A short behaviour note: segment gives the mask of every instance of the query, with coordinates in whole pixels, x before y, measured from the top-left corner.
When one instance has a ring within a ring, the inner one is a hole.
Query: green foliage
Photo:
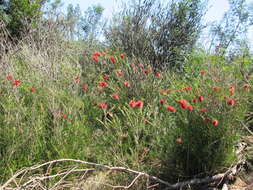
[[[87,9],[82,17],[79,22],[79,37],[88,41],[91,43],[99,37],[102,27],[102,17],[104,9],[101,5],[97,4],[99,5],[94,5],[87,8]]]
[[[239,49],[238,45],[245,43],[245,35],[244,35],[252,24],[251,21],[253,17],[250,13],[251,12],[250,7],[246,2],[246,0],[230,0],[229,3],[229,9],[224,15],[223,19],[218,23],[213,23],[213,27],[212,25],[211,30],[213,40],[212,42],[214,47],[218,47],[220,50],[216,53],[222,54],[235,52]]]
[[[36,23],[36,19],[41,16],[41,11],[42,5],[47,1],[45,0],[36,0],[31,2],[28,0],[11,0],[7,1],[3,1],[1,6],[0,7],[0,18],[3,18],[4,20],[7,24],[7,28],[10,34],[13,39],[20,39],[22,34],[22,33],[27,32],[28,28],[30,27],[29,25],[30,23],[33,27]]]
[[[136,57],[148,59],[149,62],[157,69],[163,70],[170,69],[176,69],[180,70],[183,68],[185,61],[185,54],[190,51],[195,44],[196,41],[202,28],[201,21],[205,11],[204,1],[198,0],[183,0],[179,1],[171,1],[164,6],[156,1],[131,1],[130,5],[125,6],[119,13],[115,15],[112,23],[106,31],[106,35],[108,42],[113,48],[122,50],[132,57]]]

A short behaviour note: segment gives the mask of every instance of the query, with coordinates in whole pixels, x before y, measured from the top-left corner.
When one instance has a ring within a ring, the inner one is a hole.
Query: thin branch
[[[142,176],[142,174],[138,174],[131,183],[127,186],[113,186],[114,189],[130,189],[134,184],[137,180],[138,178]]]
[[[116,186],[108,185],[114,188],[119,188],[128,189],[132,187],[138,179],[142,176],[146,177],[148,179],[155,181],[159,184],[165,185],[165,190],[179,189],[183,187],[192,185],[201,184],[207,184],[213,182],[217,182],[235,174],[239,169],[237,168],[243,164],[242,160],[237,163],[234,167],[230,168],[227,172],[210,177],[203,178],[197,179],[192,179],[187,181],[179,182],[175,184],[172,184],[165,181],[156,177],[143,172],[139,172],[134,170],[122,167],[111,167],[106,165],[93,163],[80,160],[72,159],[58,159],[60,160],[55,160],[51,161],[24,169],[18,172],[9,179],[2,187],[0,185],[0,190],[4,190],[7,186],[19,176],[24,173],[29,171],[33,171],[47,165],[52,166],[52,164],[63,162],[73,162],[86,165],[92,166],[98,168],[82,169],[77,169],[73,168],[73,169],[52,175],[39,177],[34,177],[29,180],[19,187],[18,189],[21,189],[31,184],[38,183],[41,181],[61,176],[63,176],[64,177],[53,186],[54,187],[55,187],[62,182],[62,180],[68,176],[70,174],[76,172],[85,172],[86,175],[86,173],[91,171],[104,170],[124,172],[126,173],[133,174],[137,175],[131,183],[127,186]]]

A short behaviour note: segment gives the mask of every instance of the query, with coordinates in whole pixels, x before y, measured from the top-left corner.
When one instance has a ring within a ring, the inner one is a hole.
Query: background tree
[[[199,0],[189,0],[171,1],[164,5],[157,1],[147,0],[132,1],[114,16],[114,20],[105,33],[106,36],[110,45],[115,48],[122,47],[122,50],[131,56],[146,58],[158,69],[162,70],[172,68],[181,69],[183,68],[184,56],[194,45],[202,28],[201,22],[205,11],[204,3],[207,1]]]
[[[76,38],[78,33],[78,25],[80,21],[82,15],[80,7],[78,4],[75,7],[71,4],[69,4],[67,8],[67,13],[66,18],[67,26],[66,30],[68,33],[68,35],[72,40]]]
[[[246,0],[229,0],[229,10],[225,13],[223,18],[220,22],[216,23],[215,22],[211,28],[212,39],[212,43],[210,47],[214,46],[218,48],[219,48],[220,52],[218,53],[224,54],[228,52],[228,51],[232,51],[236,50],[232,47],[236,47],[237,50],[238,48],[238,44],[244,44],[243,42],[246,36],[247,32],[249,28],[253,23],[250,21],[253,19],[253,15],[251,15],[250,11],[250,7],[246,2]]]
[[[101,5],[94,5],[90,7],[84,12],[84,14],[80,20],[79,25],[79,38],[82,38],[88,40],[92,43],[93,40],[97,38],[100,34],[103,23],[102,20],[102,16],[104,9]]]
[[[8,30],[13,39],[20,39],[22,35],[21,34],[27,30],[28,30],[28,25],[35,25],[36,23],[36,19],[37,19],[41,16],[42,12],[42,6],[48,1],[46,0],[36,0],[32,1],[26,0],[1,0],[0,3],[0,18],[4,20],[4,22],[6,22]]]

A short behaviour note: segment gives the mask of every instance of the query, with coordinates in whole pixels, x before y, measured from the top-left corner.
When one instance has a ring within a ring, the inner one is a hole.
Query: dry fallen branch
[[[103,184],[111,187],[114,189],[130,189],[136,182],[140,177],[144,177],[148,180],[151,180],[165,187],[164,189],[167,190],[179,189],[186,186],[200,184],[208,184],[214,182],[220,183],[222,181],[226,178],[227,179],[230,177],[235,175],[243,164],[243,161],[238,162],[235,166],[231,168],[226,172],[222,174],[218,174],[214,176],[198,179],[192,179],[187,181],[181,182],[174,184],[169,183],[163,180],[156,177],[143,172],[139,172],[134,170],[122,167],[111,167],[106,165],[89,162],[73,159],[60,159],[51,161],[38,165],[23,169],[12,176],[7,182],[0,186],[0,190],[7,190],[10,185],[15,181],[16,187],[11,189],[25,189],[32,186],[40,186],[41,189],[43,189],[41,183],[42,181],[58,177],[63,177],[55,183],[50,189],[52,190],[63,183],[64,179],[71,174],[76,173],[84,173],[83,178],[88,172],[99,171],[114,171],[123,172],[136,175],[129,185],[125,186],[115,186],[107,184]],[[75,164],[79,164],[83,165],[92,166],[93,168],[80,169],[76,169],[77,165],[71,169],[59,172],[56,174],[48,175],[50,169],[53,165],[57,163],[63,163],[64,162],[74,162]],[[34,172],[35,170],[40,169],[47,166],[46,175],[38,176],[33,176],[29,178],[26,182],[20,183],[23,179],[25,174],[32,171]],[[19,185],[15,180],[20,176],[23,178],[19,181]]]

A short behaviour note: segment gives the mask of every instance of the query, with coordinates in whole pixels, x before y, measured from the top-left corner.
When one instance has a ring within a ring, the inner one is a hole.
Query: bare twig
[[[131,183],[127,186],[115,186],[112,188],[117,189],[128,189],[132,187],[137,180],[138,178],[142,176],[142,174],[138,174]]]
[[[252,135],[253,135],[253,133],[241,120],[240,122],[245,129]]]
[[[2,187],[0,185],[0,190],[5,190],[8,186],[10,184],[18,177],[30,171],[33,171],[45,166],[53,167],[51,166],[56,163],[67,162],[72,162],[76,163],[91,166],[95,168],[83,169],[79,169],[73,168],[67,171],[63,171],[59,173],[52,175],[48,175],[36,176],[31,178],[19,187],[16,189],[23,189],[26,187],[33,185],[37,186],[41,181],[57,177],[63,176],[58,182],[53,185],[50,189],[54,189],[60,184],[61,184],[64,179],[71,174],[77,172],[85,172],[86,175],[87,172],[103,170],[116,171],[123,172],[136,175],[136,176],[131,182],[128,186],[114,186],[107,184],[103,184],[111,187],[115,189],[130,189],[142,175],[144,177],[148,180],[152,180],[158,183],[154,186],[160,185],[164,185],[166,190],[179,189],[183,187],[192,185],[201,184],[206,184],[214,182],[218,182],[230,176],[231,175],[235,175],[235,171],[238,172],[238,166],[242,165],[243,161],[239,161],[234,167],[230,168],[227,172],[210,177],[203,178],[197,179],[193,179],[186,181],[181,182],[174,184],[169,183],[163,180],[156,177],[143,172],[139,172],[134,170],[122,167],[111,167],[106,165],[89,162],[80,160],[72,159],[60,159],[51,161],[38,165],[27,168],[20,171],[13,175]],[[152,186],[148,187],[151,188]]]

